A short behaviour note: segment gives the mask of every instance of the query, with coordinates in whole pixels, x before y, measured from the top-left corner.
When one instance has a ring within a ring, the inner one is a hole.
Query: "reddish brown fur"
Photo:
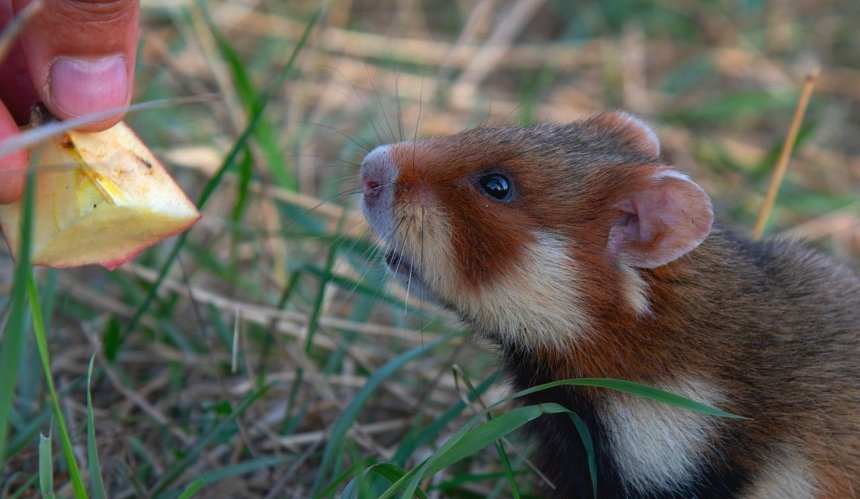
[[[626,279],[619,262],[606,249],[610,226],[625,215],[618,204],[633,192],[644,188],[657,172],[665,168],[649,135],[622,115],[609,114],[565,127],[475,129],[448,137],[392,146],[391,156],[400,169],[394,204],[404,210],[418,198],[442,210],[451,226],[455,272],[465,290],[485,290],[522,261],[525,249],[535,242],[535,234],[551,231],[565,240],[592,325],[591,331],[576,331],[556,345],[530,344],[507,346],[538,360],[552,379],[611,377],[653,384],[672,376],[694,376],[714,385],[727,396],[722,408],[752,419],[726,423],[734,439],[726,444],[724,459],[738,465],[751,480],[762,476],[776,444],[792,441],[791,448],[808,454],[820,497],[844,497],[860,490],[860,372],[858,364],[860,325],[860,279],[848,269],[829,262],[802,247],[786,242],[757,245],[717,228],[697,249],[665,266],[636,270],[646,284],[650,310],[646,315],[632,309],[624,293]],[[510,203],[496,203],[478,190],[477,176],[503,170],[517,188]],[[596,403],[606,391],[582,390],[578,392]],[[473,322],[476,331],[493,339],[497,333]],[[715,445],[723,435],[713,434]]]
[[[434,141],[423,141],[406,146],[393,148],[392,157],[401,168],[398,184],[403,188],[395,192],[395,204],[404,197],[415,195],[411,191],[415,189],[423,189],[432,194],[435,202],[440,204],[446,213],[458,215],[450,218],[454,231],[454,254],[470,256],[458,261],[459,274],[465,284],[474,289],[492,280],[497,271],[496,265],[515,265],[525,247],[532,242],[529,232],[519,228],[532,226],[525,213],[514,209],[489,213],[485,209],[488,201],[476,192],[473,183],[476,166],[481,164],[482,158],[478,155],[463,154],[456,149]],[[490,248],[475,242],[498,238],[501,243]],[[500,151],[494,151],[494,157],[503,157]],[[433,175],[427,175],[428,171],[437,172]],[[420,165],[416,165],[414,159],[420,160]],[[484,168],[492,168],[491,163]]]

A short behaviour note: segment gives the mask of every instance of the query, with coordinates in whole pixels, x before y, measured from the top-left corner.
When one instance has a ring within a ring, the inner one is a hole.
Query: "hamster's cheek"
[[[395,229],[392,248],[395,252],[399,251],[402,256],[408,257],[415,273],[420,277],[420,281],[443,301],[448,302],[459,286],[454,261],[456,257],[452,251],[451,238],[451,226],[444,213],[431,203],[417,202],[413,199],[401,199],[396,200],[394,207],[394,225]]]
[[[551,347],[556,348],[588,334],[593,321],[588,312],[582,289],[581,271],[561,238],[549,233],[539,232],[532,235],[531,241],[516,264],[509,266],[507,271],[478,289],[461,295],[458,304],[464,315],[482,330],[496,331],[501,341],[506,344],[515,344],[529,349]]]

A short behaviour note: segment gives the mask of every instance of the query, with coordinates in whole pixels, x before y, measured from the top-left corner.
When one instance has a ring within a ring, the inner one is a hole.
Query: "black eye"
[[[485,193],[494,198],[503,201],[509,199],[511,192],[511,183],[506,176],[496,173],[489,173],[479,178],[479,183]]]

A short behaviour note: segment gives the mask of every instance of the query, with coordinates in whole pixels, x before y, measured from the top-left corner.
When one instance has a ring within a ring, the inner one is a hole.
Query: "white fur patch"
[[[710,437],[720,424],[719,418],[626,394],[613,394],[604,408],[604,414],[611,451],[627,491],[650,492],[675,489],[677,484],[686,483],[690,477],[695,477],[706,458]],[[658,388],[713,406],[725,398],[717,389],[696,378],[690,378],[663,383]]]
[[[406,279],[405,285],[419,289],[426,287],[425,296],[433,295],[457,308],[487,331],[497,332],[501,341],[527,347],[542,345],[556,349],[587,332],[589,323],[574,260],[569,255],[565,244],[560,237],[547,233],[535,234],[533,243],[522,251],[522,259],[475,290],[464,282],[455,263],[460,256],[453,253],[452,228],[448,216],[431,196],[412,195],[398,203],[390,202],[388,198],[380,197],[379,206],[365,206],[365,211],[374,229],[396,255],[407,257],[420,272],[420,281]],[[381,163],[390,152],[386,149],[377,149],[369,155],[368,165]]]
[[[816,497],[816,489],[808,461],[795,449],[790,449],[783,446],[774,450],[763,473],[748,490],[741,495],[748,499],[801,498]]]
[[[397,228],[394,248],[410,258],[421,271],[421,276],[432,293],[446,298],[451,289],[455,289],[459,279],[454,273],[452,243],[452,229],[447,218],[436,206],[433,202],[423,203],[412,199],[411,204],[404,209],[395,209],[395,224]]]
[[[501,341],[527,347],[540,345],[555,348],[586,333],[591,325],[586,313],[574,260],[569,255],[562,239],[549,233],[540,233],[535,236],[535,242],[523,251],[523,259],[502,277],[476,293],[461,294],[460,305],[477,317],[481,324],[488,325],[494,330],[499,332]]]
[[[670,170],[663,170],[656,172],[653,176],[654,180],[659,180],[665,178],[672,178],[685,181],[692,182],[689,175],[674,170],[668,169]]]
[[[627,303],[636,311],[637,315],[642,316],[650,315],[651,311],[648,295],[648,285],[638,272],[633,268],[623,263],[620,268],[622,277],[622,293]]]

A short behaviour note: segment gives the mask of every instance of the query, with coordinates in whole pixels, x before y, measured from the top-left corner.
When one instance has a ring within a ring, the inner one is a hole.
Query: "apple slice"
[[[153,155],[125,123],[121,122],[106,131],[93,133],[71,131],[40,144],[32,153],[38,162],[32,241],[32,264],[61,268],[98,264],[112,270],[128,261],[148,247],[168,237],[186,230],[200,218],[199,212]],[[20,224],[22,201],[0,206],[0,227],[13,255],[19,250]]]

